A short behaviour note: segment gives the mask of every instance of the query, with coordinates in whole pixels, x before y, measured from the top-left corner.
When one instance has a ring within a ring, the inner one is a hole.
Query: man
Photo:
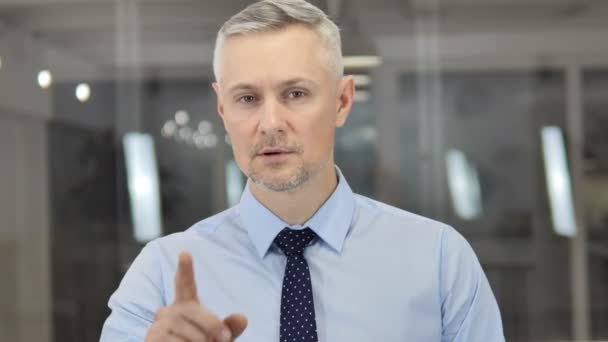
[[[352,77],[343,77],[339,30],[322,11],[302,0],[267,0],[253,4],[227,21],[219,31],[214,55],[215,89],[217,96],[217,110],[231,139],[235,160],[250,180],[238,205],[196,224],[187,231],[152,241],[139,254],[108,303],[112,311],[102,330],[101,341],[244,341],[251,342],[292,341],[365,342],[374,341],[441,341],[486,342],[504,341],[499,310],[486,278],[470,246],[456,231],[445,225],[354,194],[339,169],[334,165],[333,150],[335,129],[344,125],[353,102],[354,86]]]

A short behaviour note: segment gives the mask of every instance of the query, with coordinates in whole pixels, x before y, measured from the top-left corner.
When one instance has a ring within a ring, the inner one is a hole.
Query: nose
[[[270,135],[278,133],[286,133],[286,124],[284,118],[282,114],[285,111],[282,111],[281,104],[276,101],[270,100],[266,100],[264,104],[261,109],[261,117],[259,125],[259,128],[262,134]]]

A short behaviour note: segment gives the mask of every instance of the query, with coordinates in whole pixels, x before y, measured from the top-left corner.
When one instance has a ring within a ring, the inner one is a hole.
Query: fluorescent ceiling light
[[[570,237],[576,236],[576,227],[570,177],[568,169],[565,146],[561,128],[554,126],[548,127],[543,127],[541,131],[544,162],[546,183],[549,199],[554,230],[559,235]]]
[[[356,90],[353,98],[354,102],[364,102],[368,101],[371,97],[371,95],[370,91],[366,90]]]
[[[382,61],[381,57],[374,55],[359,55],[355,56],[343,56],[343,65],[345,69],[367,69],[376,67],[381,65]]]
[[[136,241],[144,243],[161,236],[162,229],[161,218],[160,190],[156,157],[153,139],[150,135],[146,134],[131,132],[126,134],[123,138],[123,145],[125,156],[128,189],[131,213],[131,217],[133,225],[133,234]]]
[[[461,218],[467,220],[471,220],[481,216],[482,210],[480,185],[478,173],[476,168],[467,158],[463,152],[455,149],[451,149],[446,154],[446,160],[448,184],[454,209],[457,215]]]
[[[371,78],[369,75],[361,74],[354,74],[350,76],[352,76],[355,84],[355,86],[365,87],[370,85],[371,83]]]

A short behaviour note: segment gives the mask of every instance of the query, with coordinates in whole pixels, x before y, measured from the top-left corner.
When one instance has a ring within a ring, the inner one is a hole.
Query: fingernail
[[[220,340],[222,342],[230,342],[231,337],[231,333],[228,329],[224,328],[221,333]]]

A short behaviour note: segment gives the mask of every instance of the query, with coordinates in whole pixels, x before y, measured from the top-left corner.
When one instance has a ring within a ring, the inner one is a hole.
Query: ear
[[[220,83],[214,82],[213,81],[212,86],[216,94],[217,102],[217,111],[223,122],[226,130],[228,132],[224,114],[223,98],[222,98],[220,89],[219,84]]]
[[[355,89],[354,81],[353,77],[349,75],[344,77],[339,81],[338,90],[338,106],[336,120],[336,127],[342,127],[345,123],[352,107]]]

